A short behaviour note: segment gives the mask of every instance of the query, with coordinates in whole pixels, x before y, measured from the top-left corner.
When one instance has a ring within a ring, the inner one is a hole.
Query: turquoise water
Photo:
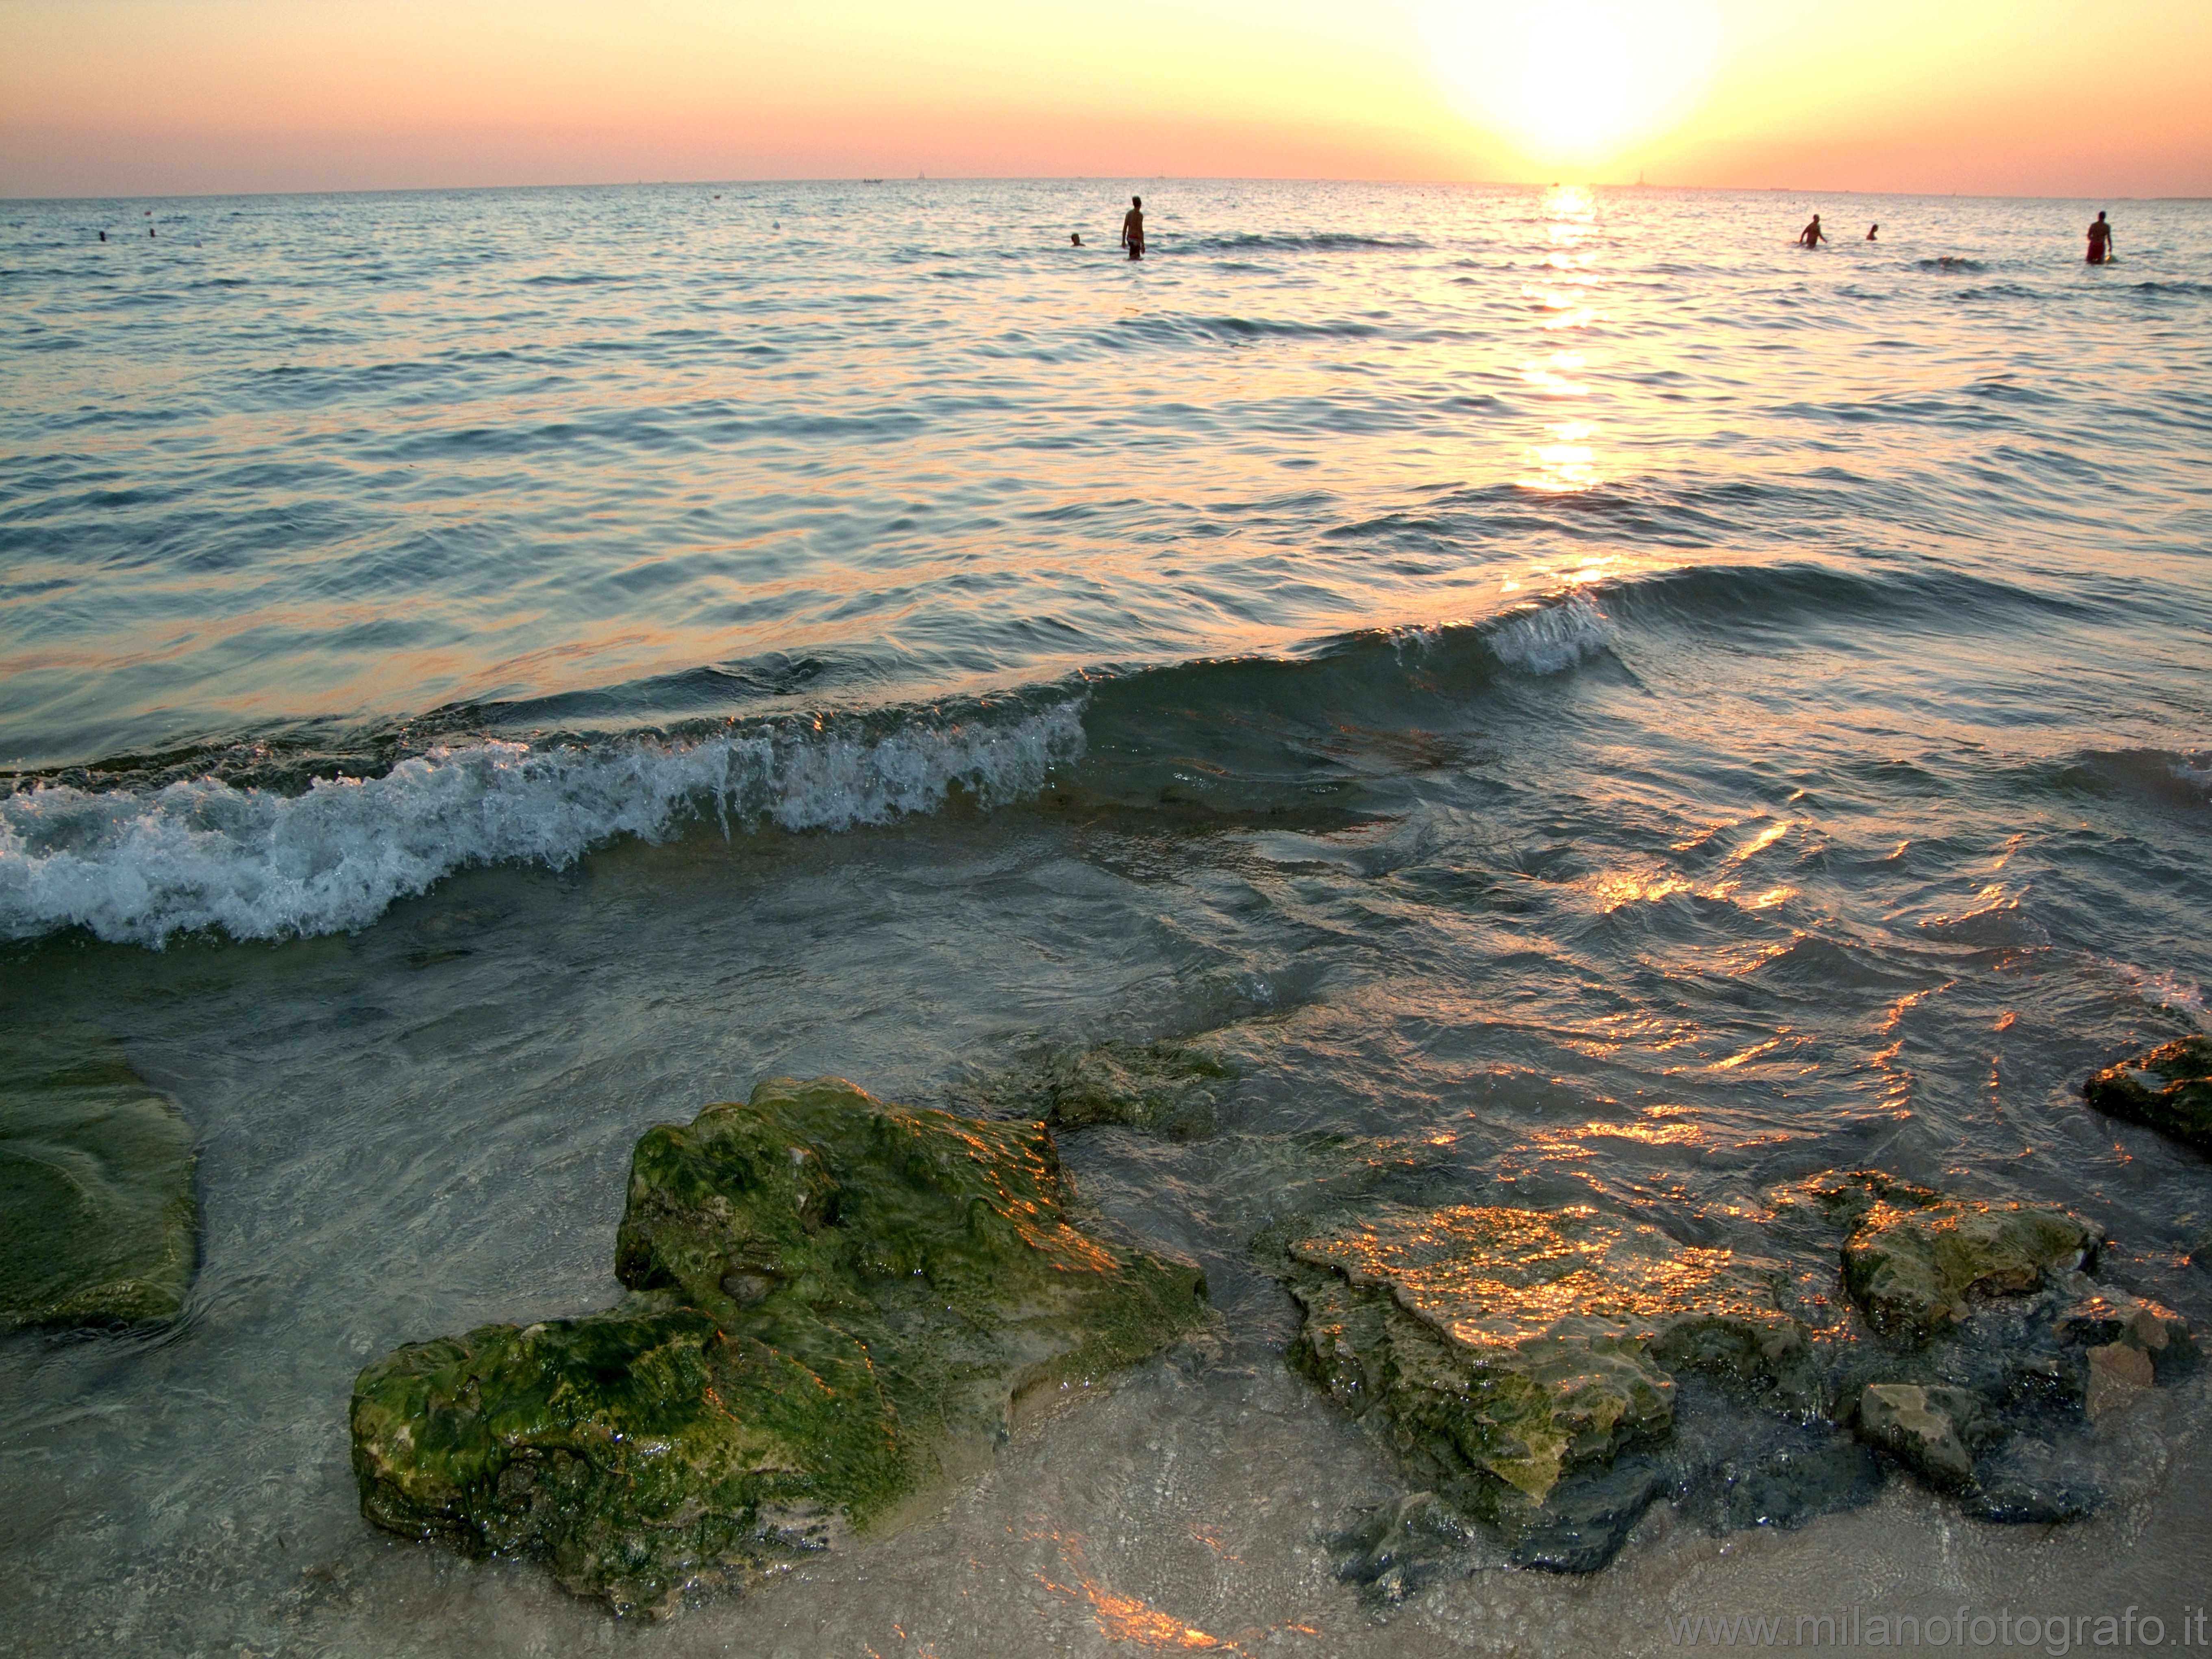
[[[1159,181],[1146,186],[1152,257],[1133,266],[1109,246],[1127,185],[911,182],[6,205],[0,241],[0,1022],[93,1021],[178,1099],[203,1140],[204,1267],[188,1318],[163,1337],[0,1341],[8,1651],[553,1651],[612,1640],[714,1651],[974,1651],[1114,1649],[1115,1595],[1248,1644],[1304,1620],[1324,1651],[1601,1647],[1700,1573],[1946,1594],[2202,1568],[2203,1389],[2174,1389],[2116,1466],[2114,1513],[2044,1541],[1957,1521],[1899,1481],[1875,1508],[1740,1549],[1661,1517],[1586,1586],[1486,1570],[1380,1630],[1313,1540],[1394,1489],[1389,1463],[1281,1369],[1296,1315],[1244,1248],[1317,1176],[1283,1151],[1316,1130],[1357,1142],[1426,1201],[1591,1202],[1700,1242],[1762,1250],[1761,1195],[1817,1170],[1875,1165],[1956,1190],[2063,1201],[2107,1227],[2117,1281],[2211,1318],[2203,1159],[2081,1107],[2087,1071],[2203,1022],[2212,798],[2211,206]],[[625,1158],[639,1131],[781,1073],[839,1073],[895,1099],[955,1102],[981,1076],[1085,1043],[1200,1037],[1240,1059],[1212,1135],[1171,1144],[1105,1128],[1066,1137],[1070,1167],[1115,1226],[1200,1260],[1227,1322],[1227,1358],[1041,1421],[938,1522],[652,1636],[606,1626],[525,1568],[468,1565],[377,1539],[354,1511],[343,1418],[353,1371],[399,1340],[605,1304]],[[2080,228],[2106,205],[2122,261],[2084,267]],[[1817,254],[1789,245],[1815,208],[1840,239]]]

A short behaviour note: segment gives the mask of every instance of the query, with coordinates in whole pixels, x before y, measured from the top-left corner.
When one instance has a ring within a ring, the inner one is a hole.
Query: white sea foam
[[[2140,995],[2153,1005],[2187,1016],[2203,1028],[2207,1021],[2203,988],[2197,982],[2184,979],[2176,973],[2144,969],[2131,963],[2115,961],[2112,964]]]
[[[1560,602],[1544,605],[1512,614],[1497,623],[1486,639],[1492,653],[1506,666],[1539,676],[1559,672],[1608,647],[1616,637],[1614,625],[1587,595],[1577,593]]]
[[[1437,623],[1426,624],[1408,624],[1395,627],[1389,630],[1389,636],[1399,661],[1403,664],[1410,655],[1417,660],[1431,655],[1443,643],[1449,623]]]
[[[2195,764],[2196,757],[2192,756],[2172,763],[2169,767],[2170,774],[2175,780],[2207,794],[2212,794],[2212,765]]]
[[[218,927],[241,939],[315,934],[365,927],[390,904],[469,866],[509,861],[562,866],[621,835],[655,841],[702,814],[750,826],[769,820],[787,830],[840,830],[937,809],[957,784],[988,807],[1036,793],[1054,765],[1079,757],[1084,745],[1080,704],[1069,702],[1007,720],[912,722],[891,731],[757,730],[679,744],[647,740],[540,749],[501,741],[428,750],[377,778],[319,780],[303,794],[289,796],[204,778],[146,793],[42,787],[0,799],[0,938],[27,938],[76,924],[110,941],[160,945],[177,933]]]

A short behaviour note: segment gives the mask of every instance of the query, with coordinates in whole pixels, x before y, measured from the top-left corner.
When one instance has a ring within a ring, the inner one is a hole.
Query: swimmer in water
[[[2086,262],[2092,264],[2106,263],[2112,254],[2112,228],[2109,225],[2106,212],[2101,210],[2087,230],[2087,248]]]
[[[1816,213],[1797,239],[1799,244],[1808,248],[1814,248],[1826,239],[1821,228],[1820,216]]]
[[[1879,229],[1879,223],[1871,224],[1864,240],[1869,242],[1876,241]]]
[[[1071,234],[1071,246],[1079,247],[1083,246],[1079,234]]]
[[[1132,196],[1132,209],[1125,215],[1121,232],[1121,244],[1127,247],[1131,261],[1144,258],[1145,237],[1141,197]]]

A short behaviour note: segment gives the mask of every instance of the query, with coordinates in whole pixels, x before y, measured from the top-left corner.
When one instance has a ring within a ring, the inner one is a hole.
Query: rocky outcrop
[[[2152,1127],[2202,1152],[2212,1154],[2212,1039],[2198,1035],[2166,1043],[2133,1060],[2095,1073],[2084,1083],[2087,1103],[2100,1111]]]
[[[0,1042],[0,1324],[60,1325],[161,1320],[178,1312],[196,1272],[198,1218],[193,1195],[194,1152],[191,1132],[176,1107],[134,1073],[112,1041],[78,1030]]]
[[[1433,1211],[1382,1206],[1287,1240],[1278,1263],[1305,1316],[1290,1358],[1346,1409],[1381,1428],[1411,1478],[1515,1538],[1526,1565],[1589,1571],[1608,1559],[1656,1488],[1650,1471],[1615,1459],[1626,1449],[1663,1437],[1672,1421],[1675,1370],[1720,1374],[1776,1399],[1808,1400],[1814,1380],[1804,1327],[1777,1308],[1772,1270],[1721,1251],[1683,1246],[1653,1227],[1609,1218],[1581,1206],[1553,1211],[1457,1206]]]
[[[2023,1293],[2094,1260],[2099,1240],[2090,1226],[2065,1212],[2045,1206],[1959,1199],[1889,1182],[1854,1225],[1841,1250],[1844,1285],[1877,1331],[1920,1339],[1937,1334],[1967,1316],[1972,1296]]]
[[[1696,1245],[1593,1210],[1393,1205],[1376,1197],[1339,1199],[1318,1219],[1276,1226],[1255,1243],[1305,1312],[1290,1360],[1389,1443],[1417,1497],[1335,1540],[1340,1575],[1391,1601],[1465,1564],[1442,1510],[1495,1524],[1518,1564],[1561,1571],[1592,1571],[1610,1559],[1656,1498],[1713,1529],[1795,1526],[1870,1498],[1889,1468],[1901,1467],[1990,1522],[2063,1522],[2105,1501],[2104,1478],[2131,1479],[2094,1423],[2197,1363],[2186,1323],[2167,1310],[2091,1277],[2101,1241],[2094,1225],[2057,1206],[1951,1195],[1872,1170],[1819,1176],[1777,1191],[1765,1226],[1791,1267]],[[1792,1315],[1828,1309],[1816,1333]],[[1830,1300],[1838,1274],[1855,1313]]]
[[[1042,1123],[984,1121],[886,1105],[838,1079],[763,1083],[746,1103],[710,1107],[689,1126],[653,1128],[636,1147],[616,1252],[617,1275],[633,1293],[611,1312],[404,1346],[361,1373],[351,1405],[354,1464],[367,1517],[404,1535],[441,1539],[472,1554],[518,1553],[545,1559],[563,1583],[623,1610],[659,1613],[781,1551],[819,1547],[845,1527],[883,1524],[914,1496],[990,1455],[1016,1399],[1032,1390],[1103,1377],[1209,1319],[1197,1270],[1090,1237],[1071,1224],[1055,1147]]]
[[[2167,1309],[2092,1278],[2101,1239],[2084,1220],[2055,1206],[1960,1199],[1867,1170],[1809,1182],[1808,1191],[1849,1227],[1841,1249],[1844,1282],[1875,1337],[1841,1351],[1836,1392],[1845,1419],[1863,1439],[1987,1521],[2052,1522],[2088,1513],[2105,1500],[2091,1425],[2197,1360],[2186,1323]]]

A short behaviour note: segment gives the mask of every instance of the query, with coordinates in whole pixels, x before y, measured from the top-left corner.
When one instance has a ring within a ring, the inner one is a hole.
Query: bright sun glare
[[[1594,165],[1681,123],[1694,113],[1710,87],[1718,60],[1719,32],[1713,15],[1699,0],[1461,0],[1437,9],[1431,30],[1434,68],[1455,110],[1478,126],[1504,138],[1541,164]]]

